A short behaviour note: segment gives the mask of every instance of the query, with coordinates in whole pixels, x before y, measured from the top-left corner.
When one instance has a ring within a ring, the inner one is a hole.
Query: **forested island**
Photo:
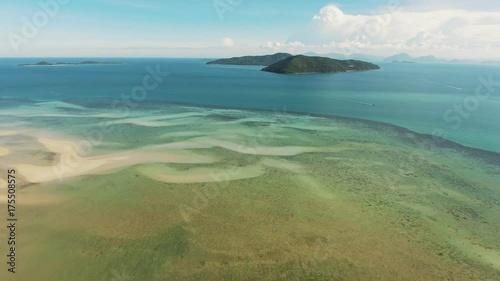
[[[287,58],[292,57],[292,55],[287,53],[277,53],[272,55],[254,56],[250,56],[236,57],[225,59],[220,59],[208,62],[206,63],[208,64],[231,65],[247,65],[264,66],[268,66],[283,60]]]
[[[119,62],[104,62],[90,61],[86,61],[74,63],[70,62],[64,62],[50,63],[46,61],[41,61],[35,64],[19,64],[18,66],[22,67],[27,66],[58,66],[77,65],[119,65],[123,63]]]
[[[322,57],[310,57],[302,55],[297,55],[285,59],[262,69],[262,71],[284,74],[296,74],[319,73],[333,73],[340,72],[363,71],[380,69],[379,65],[359,60],[339,60]]]

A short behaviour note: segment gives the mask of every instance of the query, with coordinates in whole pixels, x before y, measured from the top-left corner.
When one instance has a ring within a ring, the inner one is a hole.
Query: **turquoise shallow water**
[[[38,101],[48,101],[95,98],[120,99],[123,94],[129,94],[134,87],[142,85],[142,78],[147,75],[146,66],[160,67],[161,71],[170,73],[156,89],[148,93],[146,102],[155,100],[213,106],[300,112],[304,113],[351,117],[384,122],[404,127],[422,133],[431,134],[437,129],[445,133],[445,138],[471,147],[500,152],[500,87],[492,87],[488,98],[477,102],[474,91],[481,83],[480,77],[492,77],[493,81],[500,81],[500,66],[484,65],[404,64],[380,63],[382,70],[366,72],[313,75],[283,75],[261,72],[259,67],[222,66],[206,65],[206,60],[196,59],[99,59],[103,61],[122,61],[124,65],[50,67],[18,67],[17,64],[39,62],[39,58],[24,59],[0,59],[0,96],[4,99],[28,99]],[[63,61],[82,61],[87,59],[44,59],[52,62]],[[453,106],[464,104],[470,106],[460,113]],[[7,102],[0,100],[0,107],[6,108]],[[489,93],[484,87],[482,93]]]

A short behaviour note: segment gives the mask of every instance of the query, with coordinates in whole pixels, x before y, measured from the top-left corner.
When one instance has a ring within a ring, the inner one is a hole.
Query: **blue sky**
[[[124,56],[147,57],[214,57],[252,53],[259,54],[281,51],[296,53],[311,51],[322,53],[363,53],[382,56],[403,52],[419,55],[430,54],[461,58],[499,58],[500,10],[492,1],[478,0],[474,1],[384,0],[337,1],[308,0],[188,0],[184,1],[138,0],[17,0],[13,1],[2,1],[0,12],[0,32],[3,36],[0,42],[0,56]],[[47,10],[39,3],[51,3],[52,9]],[[423,19],[423,23],[415,23]]]

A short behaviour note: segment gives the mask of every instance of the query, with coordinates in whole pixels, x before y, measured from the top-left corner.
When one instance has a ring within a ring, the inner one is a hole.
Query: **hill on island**
[[[368,62],[356,60],[339,60],[322,57],[310,57],[302,55],[297,55],[285,59],[262,69],[262,71],[284,74],[294,74],[317,73],[330,73],[343,72],[360,71],[380,69],[379,66]]]
[[[384,57],[377,56],[364,54],[360,53],[345,54],[335,53],[328,53],[324,54],[312,52],[306,52],[308,53],[303,53],[302,55],[314,57],[325,57],[334,59],[345,60],[351,59],[355,60],[372,61],[383,61]]]
[[[225,59],[220,59],[208,62],[206,63],[208,64],[231,65],[249,65],[264,66],[268,66],[292,56],[291,54],[285,53],[277,53],[272,55],[254,56],[250,56],[236,57]]]

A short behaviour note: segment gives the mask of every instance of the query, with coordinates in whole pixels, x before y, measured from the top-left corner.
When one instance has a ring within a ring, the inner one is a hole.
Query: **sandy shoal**
[[[180,142],[169,143],[155,146],[159,148],[182,149],[195,149],[219,147],[243,154],[256,155],[279,156],[292,156],[304,153],[317,152],[336,152],[351,149],[348,147],[318,147],[296,146],[286,146],[272,147],[257,145],[247,145],[231,142],[210,137],[199,137]]]
[[[140,126],[151,127],[163,127],[183,125],[192,124],[196,118],[201,117],[207,115],[203,113],[193,112],[189,112],[187,113],[171,114],[140,117],[127,118],[106,122],[107,125],[127,124],[131,124]]]
[[[49,102],[42,102],[35,104],[38,106],[53,108],[66,108],[71,109],[86,110],[87,108],[74,104],[61,101],[51,101]]]
[[[3,156],[7,155],[11,152],[10,151],[8,148],[1,146],[0,146],[0,157]]]
[[[238,180],[258,177],[266,171],[260,166],[248,166],[246,167],[237,167],[229,169],[223,169],[219,168],[215,169],[207,168],[193,168],[186,171],[182,171],[168,167],[138,167],[137,170],[143,175],[158,181],[170,183],[196,183],[219,182]]]
[[[29,164],[19,164],[14,166],[27,181],[33,183],[38,183],[64,179],[91,174],[100,174],[110,172],[122,168],[145,163],[190,163],[194,164],[209,163],[215,162],[215,158],[210,156],[202,155],[183,150],[161,151],[144,148],[93,157],[83,157],[78,154],[78,148],[76,143],[71,141],[44,137],[37,140],[49,151],[60,155],[58,164],[50,166],[40,166]]]
[[[0,130],[0,137],[9,136],[16,135],[17,133],[16,131],[12,130]]]
[[[180,170],[166,166],[159,167],[157,166],[142,166],[135,169],[143,175],[158,181],[170,183],[197,183],[220,182],[239,180],[259,177],[265,173],[267,167],[290,171],[297,174],[301,174],[305,171],[303,166],[297,163],[282,159],[265,158],[256,165],[241,167],[217,168],[192,168],[188,170]]]

